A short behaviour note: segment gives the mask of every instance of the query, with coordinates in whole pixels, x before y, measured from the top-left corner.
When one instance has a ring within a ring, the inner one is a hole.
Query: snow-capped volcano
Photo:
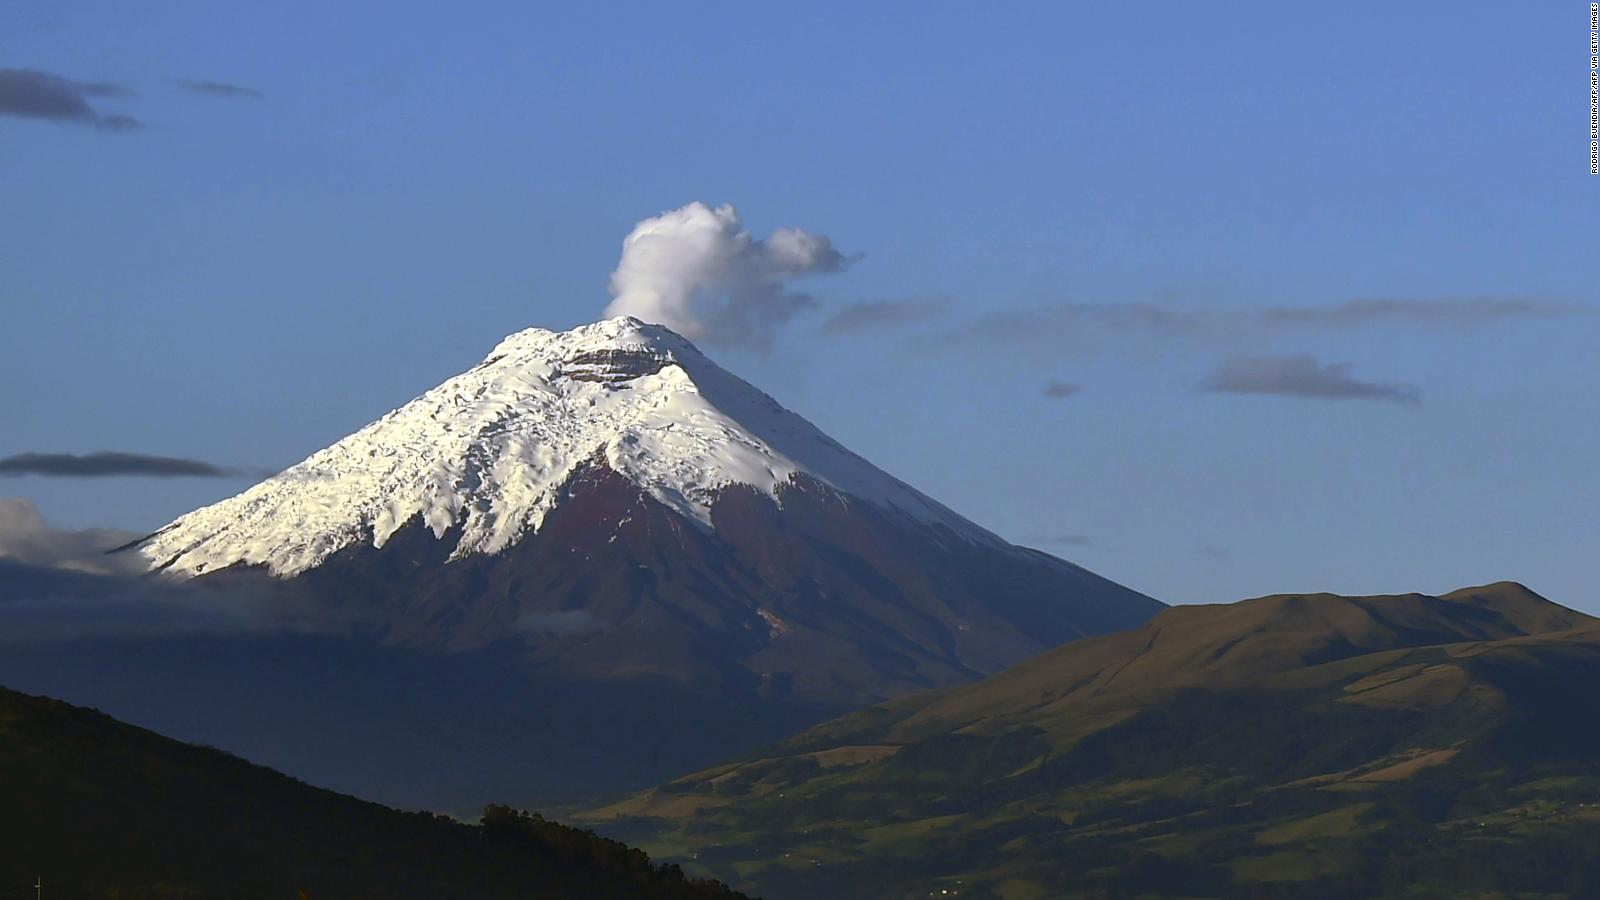
[[[151,568],[172,577],[225,587],[243,580],[290,597],[300,609],[391,645],[457,652],[512,646],[547,674],[576,679],[669,681],[701,694],[791,698],[834,709],[915,689],[967,681],[1073,637],[1142,624],[1161,604],[1045,553],[1013,546],[866,462],[757,389],[720,368],[677,333],[625,316],[562,332],[533,329],[509,336],[473,368],[241,495],[185,515],[136,546]]]
[[[454,777],[561,793],[643,784],[714,762],[844,711],[920,689],[966,683],[1073,638],[1142,625],[1162,604],[1049,554],[1011,545],[871,465],[662,327],[618,318],[560,333],[534,329],[509,336],[476,366],[291,468],[230,499],[190,513],[134,547],[151,567],[224,604],[236,595],[277,603],[319,633],[311,661],[331,652],[329,683],[365,696],[411,684],[404,709],[348,725],[346,738],[316,745],[318,761],[337,745],[348,749],[345,771],[368,772],[397,735],[445,733],[462,762]],[[320,703],[314,691],[296,696],[273,734],[298,732],[304,712]],[[277,696],[279,675],[271,668],[240,695]],[[385,777],[411,784],[419,776],[397,764]],[[339,711],[321,721],[346,729]]]
[[[239,495],[183,516],[138,547],[153,567],[178,576],[194,576],[239,564],[266,566],[275,576],[296,576],[358,541],[380,549],[404,524],[418,517],[437,538],[452,540],[451,558],[500,553],[540,527],[581,465],[600,460],[658,502],[708,529],[716,496],[731,485],[748,485],[780,501],[780,489],[801,473],[845,495],[948,529],[962,539],[1000,547],[1004,542],[875,467],[750,385],[725,371],[671,330],[622,316],[562,333],[533,328],[505,338],[482,362],[351,435]]]

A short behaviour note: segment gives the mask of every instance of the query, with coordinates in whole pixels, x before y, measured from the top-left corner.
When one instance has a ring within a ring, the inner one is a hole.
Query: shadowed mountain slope
[[[514,641],[535,669],[579,681],[668,683],[711,697],[786,699],[837,711],[908,692],[973,680],[1052,643],[1141,623],[1163,606],[1067,562],[1023,548],[996,549],[849,499],[802,475],[776,488],[778,500],[739,485],[720,489],[708,507],[712,530],[698,528],[599,461],[579,468],[539,530],[505,552],[450,559],[452,532],[439,540],[417,521],[401,528],[380,548],[356,544],[337,551],[317,567],[286,580],[255,571],[225,570],[199,580],[222,590],[236,583],[277,592],[296,608],[321,608],[384,643],[430,651],[470,652]]]

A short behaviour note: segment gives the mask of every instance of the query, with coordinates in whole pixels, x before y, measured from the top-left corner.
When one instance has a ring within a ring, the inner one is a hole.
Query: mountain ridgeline
[[[763,753],[691,775],[629,799],[588,811],[581,819],[774,898],[911,896],[952,889],[967,897],[1154,896],[1236,897],[1463,896],[1498,890],[1524,897],[1600,896],[1600,716],[1600,623],[1510,583],[1436,596],[1283,595],[1226,605],[1173,607],[1136,630],[1069,643],[976,684],[900,698],[810,729]]]

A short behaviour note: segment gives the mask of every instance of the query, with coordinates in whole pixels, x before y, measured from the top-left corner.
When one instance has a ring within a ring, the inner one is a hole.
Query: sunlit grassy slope
[[[1332,897],[1582,896],[1600,889],[1600,622],[1505,582],[1440,596],[1275,595],[1228,605],[1174,607],[1137,630],[1070,643],[974,685],[912,696],[821,725],[760,756],[707,770],[583,815],[587,821],[772,897],[964,896],[1018,898],[1071,896]]]

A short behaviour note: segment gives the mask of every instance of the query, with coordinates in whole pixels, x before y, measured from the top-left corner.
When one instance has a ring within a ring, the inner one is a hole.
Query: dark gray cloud
[[[179,86],[188,91],[199,94],[226,99],[259,100],[264,99],[264,94],[259,90],[248,87],[206,80],[193,80],[185,79],[178,82]]]
[[[1046,383],[1043,387],[1042,392],[1045,397],[1053,399],[1063,399],[1073,396],[1082,390],[1082,385],[1055,380]]]
[[[256,474],[245,470],[220,467],[200,460],[117,452],[99,452],[81,455],[26,453],[0,458],[0,476],[38,475],[53,477],[98,477],[121,476],[171,477],[239,477]]]
[[[132,92],[122,85],[102,81],[88,82],[72,80],[56,74],[30,69],[0,69],[0,115],[40,120],[85,124],[104,131],[126,131],[142,127],[142,123],[130,116],[119,114],[103,114],[91,105],[90,100],[130,96]]]
[[[948,300],[937,298],[908,298],[904,299],[883,299],[854,303],[837,310],[822,325],[822,332],[832,335],[843,335],[872,330],[892,329],[922,322],[943,315],[949,307]]]
[[[1315,357],[1305,354],[1294,354],[1235,358],[1224,363],[1200,385],[1203,389],[1212,392],[1264,394],[1326,399],[1363,399],[1382,400],[1414,405],[1421,402],[1421,392],[1416,386],[1398,383],[1382,383],[1357,380],[1348,374],[1348,366],[1341,364],[1322,364]]]

